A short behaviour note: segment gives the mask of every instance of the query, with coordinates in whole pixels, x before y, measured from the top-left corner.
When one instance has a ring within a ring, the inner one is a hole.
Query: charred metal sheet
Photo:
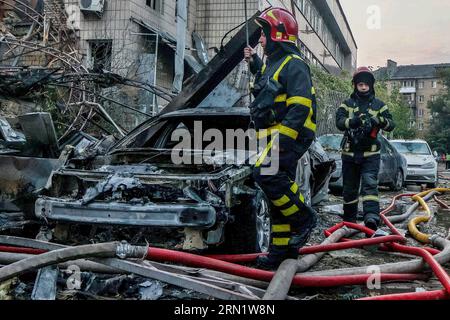
[[[66,201],[55,199],[40,198],[36,201],[35,208],[36,217],[48,220],[53,220],[80,223],[136,226],[149,227],[147,226],[166,227],[184,227],[207,228],[213,226],[216,221],[216,211],[212,206],[205,204],[140,204],[130,204],[113,202],[111,203],[101,203],[95,202],[86,206],[79,201]]]
[[[120,190],[121,191],[129,189],[138,188],[142,188],[142,185],[138,179],[128,176],[128,177],[117,175],[111,175],[105,180],[100,182],[94,187],[89,188],[86,192],[82,200],[82,204],[87,204],[91,202],[101,195],[110,191],[115,192]]]
[[[59,271],[57,266],[49,266],[44,268],[39,269],[31,297],[32,300],[56,300],[57,284],[58,275]]]
[[[181,109],[196,107],[202,100],[206,98],[213,89],[226,78],[231,71],[244,59],[243,51],[247,44],[246,33],[246,29],[244,25],[230,40],[208,64],[199,74],[195,75],[188,85],[185,85],[182,91],[163,109],[162,114]],[[249,33],[249,45],[253,47],[257,45],[260,35],[260,28],[255,22],[255,18],[261,13],[258,11],[253,17],[249,19],[248,27]],[[132,18],[132,20],[150,29],[153,29],[142,21]],[[153,31],[162,34],[156,30]]]
[[[59,148],[57,136],[50,113],[42,112],[38,112],[36,113],[30,113],[19,116],[19,121],[27,139],[27,147],[38,149],[45,156],[54,158],[58,156],[59,152]]]
[[[55,170],[62,164],[56,159],[47,159],[29,158],[9,156],[0,156],[0,211],[4,208],[10,206],[10,202],[21,203],[20,199],[33,192],[44,187],[53,170]]]
[[[24,143],[26,142],[25,137],[22,133],[19,132],[14,130],[9,123],[4,117],[0,117],[0,140],[3,140],[8,143]]]
[[[162,111],[163,114],[177,110],[195,107],[210,94],[213,89],[226,78],[226,76],[244,59],[243,50],[247,46],[246,33],[246,29],[244,25],[239,31],[209,63],[198,75],[196,75],[190,83],[184,87],[180,94],[175,97]],[[255,19],[261,12],[257,12],[249,21],[248,25],[249,33],[249,45],[253,47],[257,45],[260,35],[260,27],[255,23]]]
[[[206,173],[201,175],[191,174],[167,174],[169,173],[161,174],[133,174],[133,177],[139,179],[141,183],[158,183],[162,182],[166,183],[188,181],[207,181],[220,179],[224,177],[230,177],[232,181],[236,181],[251,173],[251,169],[244,167],[240,169],[234,169],[231,167],[227,167],[217,173]],[[67,177],[72,176],[82,179],[85,179],[91,181],[99,181],[107,179],[111,173],[105,172],[68,169],[62,169],[57,172],[58,175],[62,175]]]

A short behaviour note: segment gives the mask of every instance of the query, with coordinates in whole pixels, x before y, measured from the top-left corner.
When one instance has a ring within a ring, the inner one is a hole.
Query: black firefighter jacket
[[[256,73],[255,85],[268,79],[272,79],[276,81],[280,84],[280,89],[270,106],[274,116],[274,121],[258,132],[259,139],[269,135],[276,129],[280,134],[280,148],[285,149],[291,148],[295,149],[305,142],[305,140],[311,141],[315,138],[316,126],[316,101],[315,90],[313,86],[309,67],[298,55],[281,51],[267,59],[267,65],[263,64],[256,54],[253,57],[253,62],[250,66],[252,72]]]
[[[363,132],[363,128],[354,129],[350,129],[350,121],[354,116],[358,117],[362,115],[367,119],[374,116],[382,120],[385,124],[381,129],[385,131],[390,132],[395,129],[395,124],[387,106],[384,102],[378,99],[373,95],[368,99],[364,100],[360,98],[354,93],[351,98],[343,102],[336,112],[336,124],[338,129],[345,132],[343,146],[343,155],[351,156],[355,156],[355,153],[362,153],[365,157],[380,153],[381,144],[378,138],[372,139],[369,132]]]

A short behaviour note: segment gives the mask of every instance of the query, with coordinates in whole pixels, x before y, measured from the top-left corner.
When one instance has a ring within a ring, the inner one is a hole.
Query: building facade
[[[47,24],[70,35],[74,49],[70,52],[77,52],[81,63],[93,73],[112,72],[128,78],[153,85],[176,94],[179,90],[175,84],[177,78],[187,79],[194,73],[199,71],[229,40],[245,22],[245,8],[243,0],[16,0],[5,0],[9,6],[0,5],[0,24],[5,11],[22,11],[20,4],[26,2],[34,8],[40,7]],[[357,46],[339,0],[247,0],[247,15],[250,19],[258,10],[262,11],[271,5],[285,8],[294,14],[299,24],[298,45],[306,62],[338,75],[344,71],[351,73],[356,67],[357,55]],[[105,89],[104,94],[115,100],[134,107],[148,114],[157,112],[169,102],[137,87],[117,90]],[[237,100],[234,105],[244,106],[248,104],[248,66],[243,61],[226,79],[228,89]],[[46,54],[38,51],[21,58],[19,65],[45,65]],[[127,126],[131,128],[143,120],[131,113],[116,115],[127,118]],[[180,43],[184,43],[183,59],[180,67]],[[28,26],[23,31],[20,37],[26,35]],[[108,111],[114,113],[112,106]],[[21,19],[27,16],[25,11]]]
[[[435,100],[441,93],[444,88],[444,85],[437,75],[440,68],[449,68],[450,64],[411,65],[399,66],[394,60],[388,60],[387,66],[376,71],[375,74],[378,79],[386,81],[389,94],[394,90],[399,90],[399,93],[402,94],[405,100],[410,107],[411,113],[410,126],[418,129],[419,135],[423,137],[429,128],[430,122],[432,119],[432,115],[428,107],[428,103]]]
[[[248,8],[248,16],[252,16],[257,10],[263,10],[271,5],[285,8],[294,14],[299,24],[298,44],[306,60],[310,63],[321,67],[328,72],[338,74],[343,71],[352,72],[356,68],[357,60],[357,45],[343,10],[338,0],[270,0],[248,0],[247,4]],[[245,20],[244,2],[237,0],[223,0],[219,1],[209,0],[197,0],[197,12],[196,29],[204,38],[208,46],[220,48],[221,41],[225,33]]]

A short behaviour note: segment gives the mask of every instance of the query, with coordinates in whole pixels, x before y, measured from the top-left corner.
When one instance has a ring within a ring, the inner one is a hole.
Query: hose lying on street
[[[123,253],[123,244],[116,242],[109,243],[93,244],[55,250],[25,259],[0,268],[0,282],[22,274],[27,271],[41,268],[47,266],[81,258],[96,257],[115,257],[115,256]],[[128,245],[130,250],[127,255],[135,258],[144,256],[146,247],[133,247]]]
[[[85,271],[104,274],[118,274],[122,273],[121,270],[115,269],[98,263],[82,259],[77,260],[73,260],[58,264],[59,269],[67,269],[72,266],[76,266],[80,268],[80,270]],[[0,265],[9,265],[18,261],[30,258],[35,254],[29,254],[6,252],[0,252]]]
[[[293,278],[297,272],[303,272],[307,270],[317,263],[327,252],[319,252],[317,253],[307,255],[298,260],[290,259],[284,261],[279,267],[271,281],[269,286],[262,300],[285,300],[288,294]],[[325,240],[321,245],[325,245],[338,242],[342,238],[351,234],[351,231],[345,227],[336,232]]]
[[[196,291],[218,299],[230,300],[238,300],[259,299],[254,293],[258,293],[258,289],[243,285],[226,283],[223,281],[214,281],[214,279],[197,279],[193,276],[188,277],[179,274],[179,270],[174,273],[173,266],[164,265],[160,268],[155,267],[154,262],[150,265],[143,265],[139,263],[112,258],[93,258],[94,262],[83,260],[75,260],[74,262],[82,262],[84,267],[94,267],[97,269],[103,266],[115,271],[120,270],[118,273],[132,273],[143,277],[157,280],[183,288]],[[7,249],[10,251],[23,251],[28,248],[38,249],[47,251],[65,248],[66,246],[47,242],[24,238],[0,235],[0,243],[23,247],[11,247]],[[147,247],[139,247],[131,246],[126,243],[122,243],[117,252],[119,257],[124,258],[139,258],[140,261],[147,252]],[[15,255],[15,258],[21,258],[22,254],[2,253],[6,255]],[[195,270],[191,270],[188,274],[193,275],[199,273]],[[229,290],[230,287],[237,288],[236,290]],[[67,262],[72,263],[72,261]]]

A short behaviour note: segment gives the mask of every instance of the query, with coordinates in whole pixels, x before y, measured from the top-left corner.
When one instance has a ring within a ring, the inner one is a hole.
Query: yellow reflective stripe
[[[380,200],[378,196],[369,195],[371,196],[365,196],[362,198],[363,202],[370,201],[372,201],[379,202]]]
[[[277,233],[287,232],[291,232],[291,226],[288,224],[284,225],[273,225],[272,228],[272,232]]]
[[[289,40],[295,42],[297,39],[297,37],[293,35],[291,35],[290,37],[289,35]]]
[[[359,107],[354,108],[350,107],[345,104],[341,104],[339,108],[343,108],[344,109],[348,112],[349,116],[349,118],[352,118],[354,113],[357,113],[359,111]]]
[[[289,208],[284,210],[280,210],[283,215],[287,217],[292,215],[300,211],[299,210],[299,209],[297,205],[294,205]]]
[[[293,104],[299,104],[307,107],[310,109],[306,120],[305,121],[304,126],[314,132],[316,131],[317,126],[312,121],[313,114],[312,104],[313,104],[312,100],[307,98],[298,96],[295,96],[288,99],[287,100],[287,106],[289,106]]]
[[[382,107],[379,112],[381,114],[386,111],[388,110],[388,106],[386,105]]]
[[[258,131],[257,134],[257,138],[260,139],[264,138],[268,136],[279,132],[280,130],[281,124],[277,124],[279,125],[276,125],[267,129],[263,129]]]
[[[293,183],[291,187],[290,188],[291,192],[295,194],[298,192],[299,187],[297,183]]]
[[[368,112],[370,114],[373,116],[377,116],[379,113],[380,112],[369,109]]]
[[[299,198],[302,203],[306,202],[305,201],[305,200],[304,196],[300,193],[300,194]]]
[[[276,137],[276,135],[269,143],[266,147],[261,155],[258,159],[255,165],[256,167],[260,167],[261,165],[264,161],[268,154],[268,153],[272,147],[274,141]]]
[[[265,71],[267,66],[265,65],[267,64],[264,64],[261,71],[263,74]]]
[[[294,140],[296,140],[298,138],[299,132],[293,129],[283,125],[281,125],[279,129],[279,131],[280,133],[293,139]]]
[[[349,125],[350,119],[351,118],[347,118],[345,121],[345,126],[348,130],[350,127],[350,123]]]
[[[309,129],[314,132],[316,131],[316,127],[318,127],[312,121],[313,111],[312,106],[309,111],[309,113],[307,119],[305,120],[304,127],[305,127]]]
[[[272,202],[275,206],[279,207],[283,206],[289,202],[290,200],[285,194],[284,196],[277,200],[272,200]]]
[[[378,145],[372,145],[371,151],[374,152],[376,152],[377,146]]]
[[[355,204],[359,202],[359,199],[356,199],[356,200],[349,202],[345,202],[344,205],[346,205]]]
[[[275,103],[280,102],[285,102],[287,99],[287,94],[281,94],[283,95],[278,95],[275,99]]]
[[[314,95],[316,94],[315,88],[313,86],[311,89],[311,94]]]
[[[274,244],[272,245],[279,246],[287,246],[289,244],[290,238],[273,238],[272,243]]]
[[[305,106],[309,108],[312,108],[312,100],[304,97],[298,96],[294,96],[287,99],[287,106],[289,106],[293,104],[300,104]]]
[[[277,81],[279,80],[279,76],[281,72],[284,67],[292,58],[292,56],[290,56],[286,57],[286,58],[278,69],[275,73],[273,77],[273,79]]]
[[[281,124],[278,124],[278,125],[271,127],[267,129],[259,130],[257,133],[257,138],[260,139],[264,138],[277,132],[278,132],[295,140],[298,138],[299,132],[293,129],[288,127]]]

